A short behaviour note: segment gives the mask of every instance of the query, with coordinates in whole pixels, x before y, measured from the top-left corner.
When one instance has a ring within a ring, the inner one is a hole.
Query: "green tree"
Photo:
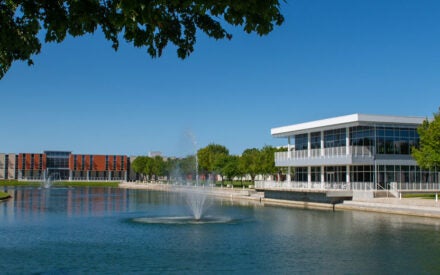
[[[191,175],[194,174],[195,176],[196,169],[196,165],[195,156],[191,155],[190,155],[181,160],[180,165],[182,172],[187,175]]]
[[[26,61],[29,65],[33,64],[32,55],[39,54],[41,50],[40,37],[44,37],[45,42],[62,42],[68,34],[74,37],[93,33],[98,29],[104,33],[106,39],[111,41],[113,48],[117,51],[121,38],[137,47],[145,47],[149,55],[153,57],[160,57],[167,44],[171,43],[176,46],[178,56],[183,59],[190,55],[193,51],[196,40],[196,32],[201,31],[209,37],[216,39],[231,38],[231,34],[226,31],[224,25],[241,26],[246,33],[256,33],[260,35],[265,35],[272,31],[275,25],[281,25],[284,19],[280,12],[280,4],[278,0],[255,1],[221,1],[199,0],[187,1],[165,0],[140,1],[102,0],[80,0],[72,1],[62,0],[58,1],[48,0],[0,0],[0,78],[2,78],[14,61],[21,60]],[[41,34],[42,30],[46,33]]]
[[[151,174],[154,175],[156,181],[158,178],[165,175],[165,163],[162,157],[160,156],[154,156],[156,157],[152,158],[151,165]]]
[[[153,176],[153,168],[152,170],[153,164],[153,159],[150,157],[145,156],[143,157],[145,160],[145,164],[143,172],[147,177],[148,180],[152,180]]]
[[[178,169],[179,165],[179,159],[175,158],[167,158],[166,162],[165,160],[164,163],[164,175],[167,176],[168,181],[174,180],[171,178],[177,178],[178,176],[176,173]]]
[[[243,174],[240,168],[240,156],[231,155],[226,157],[225,165],[222,168],[221,172],[222,176],[231,181],[232,181],[234,177],[242,176]]]
[[[271,146],[265,146],[261,149],[260,154],[260,169],[258,169],[260,173],[267,176],[268,175],[276,174],[278,171],[277,167],[275,165],[275,152],[280,151],[276,148]]]
[[[250,148],[252,149],[248,149],[244,150],[240,159],[240,169],[244,172],[242,173],[250,175],[253,182],[254,182],[256,175],[260,173],[262,169],[261,168],[261,159],[260,161],[261,155],[260,150],[256,148]]]
[[[135,159],[131,164],[133,171],[134,171],[139,174],[141,174],[144,179],[145,175],[145,171],[146,161],[146,157],[142,156],[139,156],[135,158]]]
[[[221,169],[222,163],[224,163],[225,157],[229,155],[229,150],[224,146],[216,144],[210,144],[203,148],[199,149],[197,153],[199,165],[201,169],[206,171],[209,173],[219,173]]]
[[[420,167],[424,169],[429,169],[440,168],[440,107],[438,112],[434,114],[434,118],[431,122],[426,119],[418,129],[418,133],[420,138],[420,144],[419,148],[412,148],[412,155],[415,159]]]

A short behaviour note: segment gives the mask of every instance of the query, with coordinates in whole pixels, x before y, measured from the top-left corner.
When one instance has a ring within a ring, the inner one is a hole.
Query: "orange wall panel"
[[[121,164],[123,156],[117,156],[116,159],[116,170],[119,171],[121,170]]]
[[[47,155],[45,154],[41,155],[43,156],[42,167],[43,170],[46,170],[47,166]]]
[[[30,170],[31,168],[31,156],[30,154],[26,154],[25,161],[25,168],[26,170]]]
[[[74,155],[70,155],[69,158],[69,168],[70,170],[74,170]]]
[[[77,161],[76,166],[77,164],[77,170],[82,170],[82,155],[77,155]],[[85,166],[84,169],[86,168]]]
[[[109,155],[108,158],[108,170],[113,171],[114,169],[113,170],[114,166],[114,156]]]
[[[85,171],[90,170],[90,157],[91,156],[87,155],[85,157],[84,169]]]
[[[93,166],[93,170],[96,171],[105,171],[105,156],[103,155],[94,155],[93,158],[94,161]]]
[[[18,164],[17,166],[19,170],[22,170],[23,168],[22,162],[23,158],[23,154],[20,153],[18,156]]]
[[[34,157],[34,164],[33,162],[34,166],[33,165],[32,169],[38,170],[39,168],[40,155],[39,154],[35,154]]]

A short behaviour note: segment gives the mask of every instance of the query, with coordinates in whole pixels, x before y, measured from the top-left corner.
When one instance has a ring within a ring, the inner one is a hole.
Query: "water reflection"
[[[4,192],[11,194],[12,198],[0,205],[0,216],[21,218],[42,217],[51,212],[55,212],[71,216],[77,215],[98,216],[102,216],[115,211],[127,211],[129,206],[130,201],[129,191],[125,189],[121,189],[105,187],[90,187],[86,188],[52,188],[48,189],[38,188],[4,188]]]

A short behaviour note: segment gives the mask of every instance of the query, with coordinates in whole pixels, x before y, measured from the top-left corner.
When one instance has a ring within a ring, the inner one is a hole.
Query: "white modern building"
[[[418,117],[388,116],[378,115],[353,114],[270,129],[273,137],[286,139],[288,151],[275,153],[275,165],[283,169],[287,175],[286,180],[282,182],[260,182],[258,188],[263,189],[356,190],[386,190],[390,189],[409,190],[439,190],[440,171],[425,171],[419,168],[416,162],[411,155],[411,148],[419,146],[419,138],[417,129],[426,118]]]

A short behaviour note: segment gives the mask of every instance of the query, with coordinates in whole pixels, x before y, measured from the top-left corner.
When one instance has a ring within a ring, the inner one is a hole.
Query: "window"
[[[350,127],[349,133],[350,137],[350,145],[353,146],[373,146],[374,144],[374,128],[369,126],[358,126],[354,127]]]
[[[311,167],[311,181],[314,182],[320,182],[321,180],[321,167]]]
[[[350,172],[350,181],[353,182],[374,182],[374,172],[373,166],[365,165],[367,166],[352,166]]]
[[[329,183],[333,183],[346,182],[346,166],[326,166],[324,171],[325,177],[325,181]]]
[[[409,128],[384,126],[376,127],[376,152],[379,154],[402,154],[407,155],[411,154],[411,148],[419,146],[419,137],[416,128]]]
[[[315,133],[311,133],[311,149],[317,149],[321,148],[321,132],[313,132]]]
[[[324,148],[338,147],[345,146],[346,144],[346,131],[345,127],[340,129],[328,130],[324,132]]]
[[[298,135],[295,135],[295,150],[307,150],[308,148],[308,134],[302,134]]]
[[[294,181],[302,182],[306,182],[308,181],[307,172],[307,167],[297,167],[296,169],[295,167]]]

